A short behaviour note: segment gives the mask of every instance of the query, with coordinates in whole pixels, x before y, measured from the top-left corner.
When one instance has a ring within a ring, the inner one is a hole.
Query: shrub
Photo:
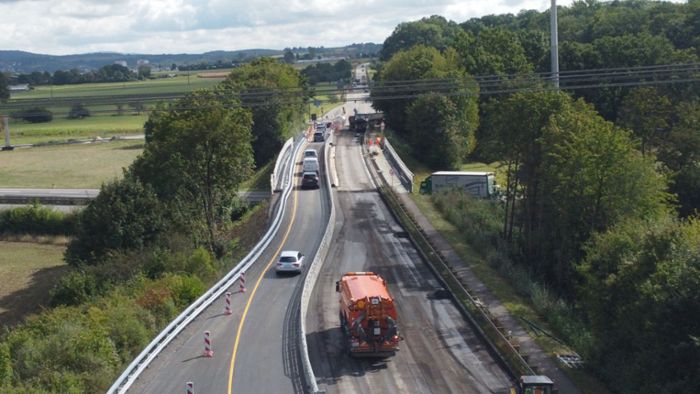
[[[63,305],[67,306],[74,305],[79,305],[86,302],[98,294],[98,285],[95,277],[88,273],[82,272],[72,272],[62,277],[56,285],[50,292],[50,304],[53,306]]]
[[[49,122],[53,120],[53,113],[47,109],[42,107],[34,107],[11,113],[11,117],[15,119],[21,119],[31,123],[36,123]]]
[[[78,265],[82,263],[93,265],[100,263],[108,256],[121,251],[134,250],[140,250],[152,243],[160,236],[166,226],[161,205],[151,187],[128,177],[122,180],[103,185],[97,198],[90,203],[85,210],[81,212],[75,238],[68,246],[65,256],[67,262],[73,265]]]
[[[82,119],[90,116],[90,111],[81,103],[74,103],[71,108],[69,112],[68,117],[70,119]]]
[[[17,208],[0,212],[0,232],[16,234],[55,235],[70,235],[75,233],[77,218],[77,214],[59,212],[46,207],[35,204],[31,206]]]

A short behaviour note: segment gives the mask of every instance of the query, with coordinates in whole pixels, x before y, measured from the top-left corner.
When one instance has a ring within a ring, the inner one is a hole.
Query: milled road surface
[[[130,391],[136,393],[184,393],[186,382],[193,381],[196,393],[299,393],[302,387],[299,361],[297,327],[299,295],[304,275],[288,276],[277,276],[273,270],[280,250],[299,250],[304,254],[307,265],[313,260],[329,217],[329,207],[322,190],[300,190],[296,186],[288,201],[287,212],[277,235],[268,249],[246,274],[247,292],[238,292],[238,283],[232,290],[232,315],[224,315],[224,301],[216,302],[204,312],[178,336],[140,378]],[[214,353],[212,358],[201,357],[204,350],[203,335],[204,330],[210,330]],[[299,185],[300,158],[298,158],[294,184]],[[316,148],[322,157],[322,144],[309,144],[306,148]],[[247,308],[245,321],[239,334],[239,324]],[[232,354],[237,342],[237,351],[234,359]]]
[[[336,162],[340,186],[337,190],[337,215],[334,240],[312,296],[307,317],[307,336],[311,360],[321,390],[336,393],[507,393],[511,385],[508,377],[451,301],[445,297],[437,280],[419,256],[401,227],[396,222],[373,187],[363,162],[361,148],[356,137],[347,131],[337,137]],[[347,271],[373,271],[385,278],[398,307],[400,333],[404,340],[398,353],[393,357],[383,360],[355,360],[344,354],[338,315],[338,300],[334,282]]]

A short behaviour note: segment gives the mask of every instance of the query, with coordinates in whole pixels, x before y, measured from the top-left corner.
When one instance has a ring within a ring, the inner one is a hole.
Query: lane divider
[[[293,194],[293,202],[291,218],[289,224],[281,241],[280,242],[279,246],[267,264],[263,269],[253,288],[250,296],[245,306],[236,334],[231,358],[230,362],[228,382],[228,394],[232,394],[233,381],[236,357],[243,327],[250,307],[253,301],[260,284],[266,273],[270,268],[285,245],[290,234],[295,221],[297,208],[297,194],[296,190]]]
[[[317,281],[322,265],[326,258],[334,231],[336,214],[332,191],[329,176],[330,169],[329,165],[330,147],[330,141],[336,137],[334,136],[327,138],[325,145],[325,159],[324,163],[326,167],[325,176],[326,188],[330,205],[330,213],[328,223],[315,257],[311,265],[304,282],[300,303],[300,339],[299,337],[303,372],[307,387],[307,391],[313,393],[320,393],[309,357],[307,340],[306,339],[306,317],[311,295]]]

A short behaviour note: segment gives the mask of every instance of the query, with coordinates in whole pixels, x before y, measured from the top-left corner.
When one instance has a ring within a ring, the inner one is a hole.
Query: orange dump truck
[[[348,353],[352,356],[384,357],[393,355],[398,349],[398,344],[400,340],[397,324],[398,319],[394,301],[388,291],[385,280],[372,272],[350,272],[343,275],[340,281],[336,282],[336,291],[339,292],[340,314],[341,327],[344,333]]]

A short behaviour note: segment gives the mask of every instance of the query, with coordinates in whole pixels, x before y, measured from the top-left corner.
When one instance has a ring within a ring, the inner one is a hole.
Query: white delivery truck
[[[443,190],[456,189],[463,190],[479,198],[489,198],[495,196],[496,192],[494,173],[490,172],[447,171],[439,171],[431,174],[431,176],[421,183],[420,193],[427,194],[437,192]]]

